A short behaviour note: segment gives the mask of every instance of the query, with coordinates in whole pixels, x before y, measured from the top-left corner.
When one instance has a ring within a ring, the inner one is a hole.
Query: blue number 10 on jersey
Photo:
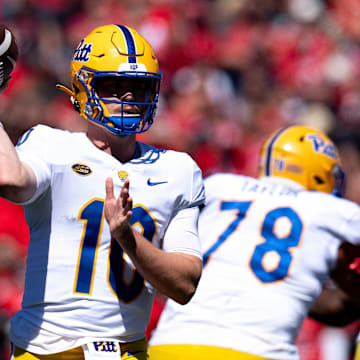
[[[104,220],[104,199],[94,198],[83,206],[79,213],[78,220],[84,222],[84,228],[79,253],[77,268],[74,285],[74,292],[80,294],[91,295],[96,265],[97,254]],[[133,272],[133,276],[131,282],[126,282],[124,278],[124,269],[126,265],[123,251],[116,241],[112,241],[111,248],[109,256],[110,266],[108,282],[110,287],[113,292],[122,302],[127,303],[133,301],[139,296],[143,289],[144,285],[144,279],[134,267]],[[133,214],[130,222],[132,226],[138,224],[141,228],[143,232],[143,236],[150,241],[152,241],[157,229],[155,221],[145,208],[136,205],[133,209]]]

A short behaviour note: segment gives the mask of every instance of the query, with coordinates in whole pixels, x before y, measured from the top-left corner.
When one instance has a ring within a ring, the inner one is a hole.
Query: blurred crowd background
[[[319,128],[324,131],[338,144],[347,176],[346,197],[360,204],[360,0],[0,0],[0,21],[12,29],[16,37],[20,52],[18,63],[8,90],[0,96],[0,120],[6,120],[8,131],[16,137],[21,131],[39,123],[74,131],[84,131],[84,122],[73,109],[68,96],[54,88],[58,82],[70,85],[70,62],[73,51],[84,36],[95,27],[110,23],[130,25],[150,41],[158,57],[163,76],[159,106],[154,124],[150,131],[141,135],[139,139],[154,145],[188,152],[197,161],[205,176],[217,171],[233,172],[256,176],[259,149],[263,141],[271,132],[284,125],[303,124]],[[9,319],[19,308],[21,302],[28,232],[21,207],[0,199],[0,346],[3,359],[8,360],[8,334]],[[357,323],[341,329],[329,328],[307,319],[298,339],[302,360],[351,360],[355,336],[359,328]]]

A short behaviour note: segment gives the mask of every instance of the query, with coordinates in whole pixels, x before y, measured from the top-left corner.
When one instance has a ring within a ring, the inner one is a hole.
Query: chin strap
[[[66,93],[70,96],[70,101],[71,101],[73,105],[75,110],[78,112],[80,112],[80,106],[77,100],[75,99],[73,91],[69,88],[64,85],[60,84],[56,84],[56,88]]]

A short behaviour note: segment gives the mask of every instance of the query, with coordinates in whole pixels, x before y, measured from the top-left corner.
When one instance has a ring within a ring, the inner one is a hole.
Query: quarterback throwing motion
[[[21,309],[12,320],[10,333],[14,360],[47,359],[133,359],[146,360],[147,353],[144,333],[150,316],[155,289],[181,304],[187,303],[194,294],[202,269],[197,229],[199,206],[205,201],[201,171],[193,160],[184,153],[162,150],[137,141],[136,134],[148,130],[152,123],[158,99],[161,76],[157,59],[149,43],[133,29],[119,25],[107,25],[95,29],[81,41],[74,54],[71,64],[72,87],[58,86],[70,95],[76,111],[88,120],[87,133],[73,133],[38,125],[26,132],[19,140],[15,150],[4,129],[0,129],[0,193],[2,197],[23,205],[30,233],[24,296]]]
[[[217,174],[205,179],[206,205],[200,215],[199,232],[203,250],[204,269],[197,292],[189,303],[182,308],[172,301],[168,301],[150,341],[150,355],[152,360],[213,360],[217,359],[238,360],[294,360],[299,358],[294,342],[309,309],[321,291],[322,285],[332,271],[340,286],[345,285],[342,281],[350,277],[340,276],[349,269],[345,255],[360,243],[360,209],[356,204],[338,197],[342,191],[343,176],[337,151],[331,140],[320,131],[302,126],[293,126],[281,130],[271,136],[261,150],[260,179],[230,174]],[[346,287],[358,293],[358,276],[352,286],[347,282]]]

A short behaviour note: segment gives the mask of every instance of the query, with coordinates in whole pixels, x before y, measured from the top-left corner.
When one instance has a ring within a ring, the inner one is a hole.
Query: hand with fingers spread
[[[132,199],[129,193],[129,187],[130,183],[128,178],[125,182],[118,198],[114,197],[114,189],[113,182],[112,178],[106,178],[106,190],[105,213],[105,217],[109,225],[111,235],[121,244],[126,234],[128,234],[131,229],[129,222],[131,218],[132,214]]]

